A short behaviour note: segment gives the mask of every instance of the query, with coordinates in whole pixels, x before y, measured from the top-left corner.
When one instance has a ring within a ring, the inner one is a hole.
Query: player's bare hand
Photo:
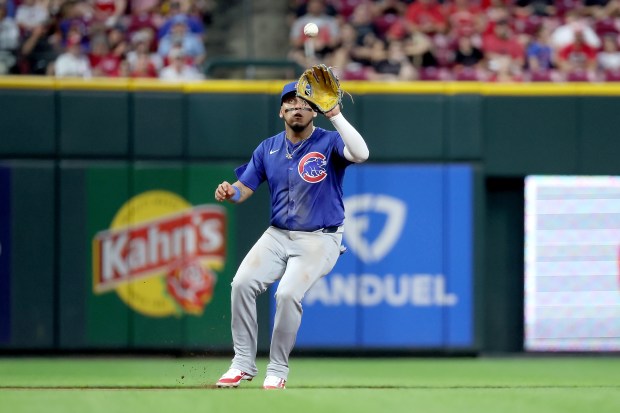
[[[235,191],[233,187],[229,182],[225,181],[218,185],[218,186],[215,192],[215,199],[220,202],[224,201],[233,197],[235,193]]]

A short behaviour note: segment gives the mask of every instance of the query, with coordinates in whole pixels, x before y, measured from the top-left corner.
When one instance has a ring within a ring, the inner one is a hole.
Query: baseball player
[[[296,95],[296,81],[283,86],[279,115],[284,121],[285,131],[265,140],[257,147],[248,163],[235,170],[238,180],[232,184],[224,181],[215,189],[215,200],[241,203],[248,199],[262,182],[266,181],[270,189],[271,203],[271,218],[269,227],[244,258],[232,282],[231,302],[232,308],[231,324],[235,355],[230,368],[215,384],[219,387],[236,387],[244,380],[252,380],[258,373],[255,361],[257,348],[257,331],[256,298],[273,283],[280,280],[276,295],[276,310],[270,350],[270,358],[263,387],[267,389],[284,389],[289,371],[288,360],[296,339],[302,316],[302,298],[315,282],[332,270],[341,252],[344,215],[342,184],[345,170],[349,165],[366,161],[370,153],[362,136],[344,117],[338,105],[324,114],[332,123],[337,131],[330,131],[314,126],[313,121],[318,114],[306,101]]]

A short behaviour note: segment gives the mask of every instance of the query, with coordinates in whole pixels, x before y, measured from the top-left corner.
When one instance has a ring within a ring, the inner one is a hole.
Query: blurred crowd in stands
[[[483,81],[620,81],[620,0],[288,0],[290,36],[290,50],[287,57],[305,68],[317,63],[332,65],[342,80],[444,80]],[[145,77],[175,80],[204,79],[203,66],[207,55],[205,48],[206,30],[213,18],[216,0],[0,0],[0,74],[28,74],[64,77]],[[317,37],[307,39],[302,30],[307,22],[315,22],[321,28]]]
[[[134,77],[159,78],[171,80],[187,80],[204,78],[200,67],[206,57],[205,42],[206,28],[211,21],[214,2],[207,0],[0,0],[0,74],[50,75],[60,77]]]
[[[292,0],[289,14],[291,50],[290,57],[306,68],[317,61],[334,67],[341,80],[438,80],[509,82],[549,81],[620,81],[620,0],[329,0]],[[303,26],[310,21],[317,23],[320,30],[317,38],[309,39],[303,33]]]

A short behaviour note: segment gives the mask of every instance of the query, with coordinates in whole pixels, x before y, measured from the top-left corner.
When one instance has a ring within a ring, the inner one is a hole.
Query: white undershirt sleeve
[[[344,153],[345,158],[351,162],[360,163],[366,161],[369,156],[369,150],[366,143],[361,135],[344,117],[342,113],[329,118],[332,123],[342,138],[345,144]]]

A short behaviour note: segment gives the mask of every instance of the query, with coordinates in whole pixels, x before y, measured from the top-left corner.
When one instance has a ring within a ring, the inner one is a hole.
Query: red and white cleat
[[[263,386],[264,389],[285,389],[286,380],[283,379],[275,376],[266,376]]]
[[[220,378],[216,384],[216,386],[221,388],[238,387],[240,383],[244,380],[251,381],[254,377],[238,369],[231,368]]]

